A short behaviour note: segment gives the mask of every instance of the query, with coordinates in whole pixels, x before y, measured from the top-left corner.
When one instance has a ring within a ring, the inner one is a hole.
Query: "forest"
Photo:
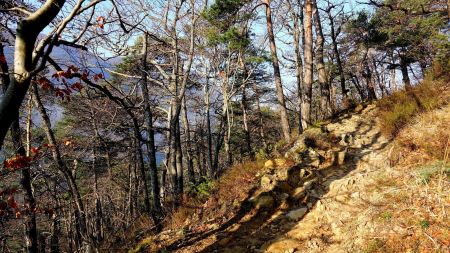
[[[449,84],[450,60],[450,5],[444,0],[81,0],[2,0],[0,7],[0,252],[127,252],[130,238],[125,235],[136,232],[136,223],[145,228],[141,233],[154,235],[166,230],[168,222],[190,205],[202,205],[224,175],[236,167],[246,171],[245,164],[257,164],[281,155],[310,129],[319,128],[326,122],[360,106],[388,100],[401,101],[394,116],[385,118],[382,130],[394,139],[417,109],[412,104],[430,111],[449,101],[450,96],[441,101],[437,98]],[[237,180],[227,190],[246,189],[245,182]],[[422,87],[427,82],[440,84]],[[422,94],[431,94],[425,102]],[[407,97],[394,97],[400,93]]]

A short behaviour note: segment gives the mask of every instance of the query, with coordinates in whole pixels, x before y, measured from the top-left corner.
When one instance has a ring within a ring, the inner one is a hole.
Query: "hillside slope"
[[[443,161],[424,160],[418,161],[416,156],[422,156],[419,143],[416,152],[403,152],[398,140],[389,140],[381,134],[375,105],[357,107],[355,112],[344,114],[332,122],[307,130],[286,153],[284,158],[269,160],[249,184],[240,186],[248,195],[218,202],[212,206],[207,202],[185,220],[183,228],[164,231],[159,235],[146,238],[133,250],[147,252],[163,251],[174,252],[403,252],[448,252],[450,248],[450,227],[447,211],[450,205],[450,186],[448,174],[447,157],[442,157]],[[402,139],[415,135],[407,131],[414,131],[416,135],[433,135],[439,133],[450,133],[450,105],[422,115],[397,138]],[[431,133],[431,126],[439,129]]]

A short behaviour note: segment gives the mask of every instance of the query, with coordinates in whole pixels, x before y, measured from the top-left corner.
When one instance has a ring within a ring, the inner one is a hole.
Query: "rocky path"
[[[178,252],[290,252],[357,252],[364,247],[367,237],[374,231],[373,218],[374,207],[383,204],[383,194],[390,189],[379,189],[380,181],[393,177],[394,171],[390,168],[388,159],[389,141],[381,136],[376,120],[376,108],[372,104],[364,108],[358,108],[356,113],[343,115],[333,123],[322,126],[321,130],[311,130],[311,137],[301,138],[285,155],[299,162],[296,166],[285,168],[283,159],[277,159],[266,162],[267,172],[261,176],[260,185],[252,196],[242,204],[235,217],[218,228],[212,233],[194,239],[192,243],[172,249]],[[323,143],[325,138],[335,142]]]

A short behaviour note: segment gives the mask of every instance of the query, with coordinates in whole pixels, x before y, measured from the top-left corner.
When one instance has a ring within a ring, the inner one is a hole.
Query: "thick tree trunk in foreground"
[[[270,5],[270,0],[264,0],[266,15],[267,29],[269,40],[271,52],[273,69],[274,69],[274,76],[277,94],[278,101],[280,110],[281,124],[284,138],[288,143],[290,140],[290,130],[289,121],[284,95],[282,83],[281,78],[279,63],[276,46],[275,40],[275,36],[273,30],[272,17]]]
[[[14,76],[0,103],[0,150],[3,145],[4,138],[13,121],[18,117],[19,110],[23,100],[30,85],[32,76],[36,66],[35,67],[33,56],[34,47],[37,37],[41,32],[56,16],[64,4],[66,0],[47,0],[43,6],[25,19],[19,22],[17,26],[17,32],[15,41],[14,58]]]
[[[36,207],[36,201],[33,194],[30,167],[28,166],[21,169],[22,176],[21,183],[24,193],[24,205],[28,207],[28,210],[23,214],[25,230],[25,244],[26,252],[33,253],[38,251],[38,236],[35,211]],[[26,157],[27,153],[23,145],[21,138],[21,134],[19,122],[19,116],[18,113],[11,126],[11,136],[16,156]],[[11,84],[11,80],[9,74],[9,68],[6,61],[0,61],[0,67],[2,88],[3,92],[5,92]],[[0,42],[0,57],[5,59],[5,57],[2,44]]]

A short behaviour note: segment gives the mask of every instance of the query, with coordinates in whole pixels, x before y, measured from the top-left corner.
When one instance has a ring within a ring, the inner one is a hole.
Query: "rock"
[[[337,153],[337,161],[336,159],[337,165],[343,165],[345,162],[346,157],[347,153],[347,151],[345,150],[343,151],[341,151]]]
[[[265,175],[261,177],[260,184],[262,190],[265,191],[272,191],[274,188],[276,184],[276,183],[275,179],[274,181],[271,175]]]
[[[281,200],[285,200],[289,198],[289,194],[285,193],[283,193],[279,195],[279,199]]]
[[[301,169],[299,174],[300,178],[304,181],[306,181],[311,178],[312,178],[314,174],[313,173],[312,171],[305,169]]]
[[[342,146],[346,146],[351,145],[354,143],[354,139],[352,135],[348,134],[343,134],[340,136],[340,140],[339,144]]]
[[[288,179],[289,175],[289,168],[280,168],[275,171],[275,177],[280,181],[284,181]]]
[[[294,190],[292,194],[293,195],[291,195],[294,200],[298,200],[302,198],[306,195],[306,192],[303,186],[301,187],[299,187],[295,189]]]
[[[358,113],[362,111],[364,108],[365,107],[361,104],[360,104],[356,106],[354,110],[354,111]]]
[[[277,158],[275,159],[269,160],[265,162],[264,167],[264,168],[269,169],[271,169],[279,167],[284,167],[282,166],[286,165],[286,160],[281,158]]]
[[[291,196],[294,200],[298,200],[302,198],[307,195],[308,191],[312,188],[313,185],[316,180],[312,180],[304,183],[304,185],[295,189],[294,190]]]
[[[311,148],[309,148],[304,152],[302,153],[302,157],[304,162],[314,167],[319,167],[322,161],[321,157],[318,152]]]
[[[256,208],[270,208],[274,206],[275,201],[273,197],[271,195],[267,194],[262,194],[252,200]]]
[[[336,153],[332,150],[328,150],[325,155],[325,159],[331,163],[331,164],[335,164],[336,157]]]
[[[340,195],[335,196],[335,200],[337,201],[346,203],[349,199],[348,195],[342,194]]]
[[[300,219],[305,215],[308,210],[305,206],[304,208],[301,208],[293,210],[288,213],[287,213],[286,217],[291,220],[296,221]]]
[[[300,178],[299,173],[294,173],[289,176],[288,181],[289,185],[291,185],[293,187],[299,187],[297,186],[301,185],[302,180]]]

